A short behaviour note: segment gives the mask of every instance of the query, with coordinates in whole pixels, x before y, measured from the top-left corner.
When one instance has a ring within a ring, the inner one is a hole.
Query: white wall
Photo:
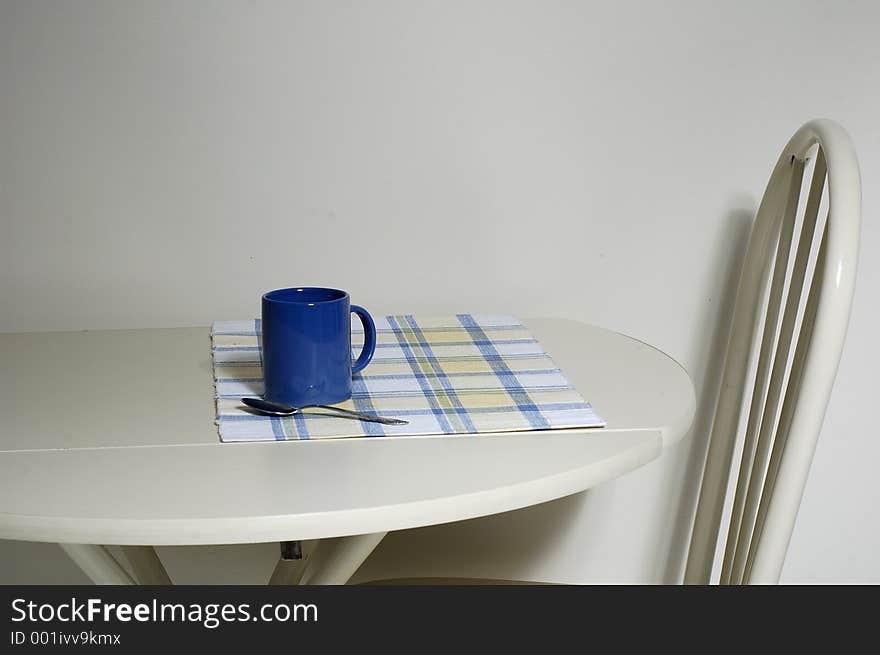
[[[658,346],[684,363],[700,389],[711,388],[719,326],[724,326],[731,265],[779,148],[803,121],[816,116],[834,117],[848,127],[860,155],[864,186],[862,259],[849,338],[783,577],[788,582],[880,581],[880,522],[876,476],[880,439],[868,408],[876,404],[879,235],[874,187],[880,169],[878,4],[871,2],[389,2],[4,2],[0,6],[0,331],[189,325],[257,315],[259,292],[282,285],[310,283],[348,288],[359,304],[381,311],[496,311],[577,318],[626,332]],[[691,448],[684,446],[630,482],[630,495],[662,499],[667,516],[620,515],[617,532],[643,544],[678,543],[676,513]],[[79,575],[51,548],[7,544],[0,560],[0,580],[74,580]],[[648,580],[639,550],[623,549],[603,565]],[[173,555],[201,561],[214,555],[185,549]]]

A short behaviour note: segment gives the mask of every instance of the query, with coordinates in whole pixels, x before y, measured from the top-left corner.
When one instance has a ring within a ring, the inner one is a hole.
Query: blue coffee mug
[[[262,296],[262,334],[263,368],[265,385],[264,399],[296,407],[341,403],[351,397],[352,375],[364,369],[373,357],[376,341],[376,329],[370,314],[360,306],[350,304],[349,294],[344,291],[326,288],[289,288],[270,291]],[[352,312],[358,315],[364,327],[365,335],[363,350],[352,366],[351,359],[351,316]]]

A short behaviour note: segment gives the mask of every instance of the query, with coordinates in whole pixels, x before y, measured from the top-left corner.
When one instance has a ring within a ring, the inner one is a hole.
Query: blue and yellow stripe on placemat
[[[219,433],[223,442],[380,436],[467,434],[604,426],[604,422],[580,395],[524,325],[513,317],[462,314],[444,317],[388,316],[376,320],[378,345],[373,360],[362,373],[353,377],[353,397],[339,406],[409,420],[408,426],[389,426],[329,416],[316,408],[294,418],[268,418],[243,411],[241,397],[262,395],[263,389],[260,330],[259,320],[217,321],[212,326],[212,347]],[[364,337],[359,324],[352,326],[353,352],[358,353]]]

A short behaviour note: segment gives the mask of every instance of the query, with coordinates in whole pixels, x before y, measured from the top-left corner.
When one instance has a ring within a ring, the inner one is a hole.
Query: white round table
[[[168,582],[167,576],[151,546],[247,543],[321,539],[320,545],[301,572],[294,563],[280,561],[273,582],[345,583],[387,532],[502,513],[574,494],[624,474],[659,456],[665,446],[682,437],[691,425],[695,404],[692,382],[680,365],[657,349],[620,334],[568,320],[538,319],[524,321],[573,383],[607,421],[607,427],[500,434],[220,444],[214,419],[209,329],[199,328],[0,334],[1,386],[5,406],[0,425],[0,538],[59,543],[95,582]],[[126,571],[101,544],[120,545],[130,564]]]

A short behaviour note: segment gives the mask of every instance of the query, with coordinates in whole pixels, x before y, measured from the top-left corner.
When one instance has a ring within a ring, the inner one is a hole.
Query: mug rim
[[[349,298],[348,292],[339,289],[324,287],[299,286],[276,289],[264,293],[262,297],[264,301],[281,304],[314,306],[315,305],[326,305],[343,302]],[[279,297],[285,295],[295,295],[301,292],[317,292],[336,296],[331,298],[321,299],[298,299],[294,297]]]

